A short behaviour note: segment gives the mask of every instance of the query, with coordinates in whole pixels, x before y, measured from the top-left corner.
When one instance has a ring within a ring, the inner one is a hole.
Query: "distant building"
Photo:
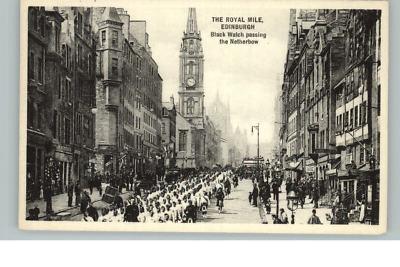
[[[196,128],[190,123],[179,113],[177,113],[176,118],[176,166],[181,169],[192,168],[196,168],[195,145],[194,135]]]
[[[249,147],[248,142],[247,131],[245,130],[242,131],[238,125],[236,128],[234,133],[230,115],[230,108],[229,101],[226,105],[221,99],[218,90],[215,98],[208,108],[208,114],[210,118],[213,122],[216,129],[220,130],[221,142],[221,164],[224,165],[230,164],[231,165],[237,166],[241,164],[243,158],[249,156]]]
[[[171,97],[169,102],[163,103],[162,116],[163,114],[161,129],[162,143],[164,151],[164,157],[163,155],[164,163],[165,168],[174,168],[176,165],[176,118],[177,114],[173,97]]]
[[[215,127],[221,132],[221,150],[222,148],[221,155],[221,165],[225,165],[230,163],[229,155],[229,151],[231,147],[232,141],[232,135],[233,133],[229,106],[221,100],[218,90],[214,100],[207,109],[209,118],[214,122]]]
[[[211,168],[215,165],[217,164],[222,165],[222,158],[221,135],[221,131],[215,127],[215,126],[212,120],[207,116],[206,115],[205,121],[206,143],[206,153],[205,157],[206,161],[206,167]]]

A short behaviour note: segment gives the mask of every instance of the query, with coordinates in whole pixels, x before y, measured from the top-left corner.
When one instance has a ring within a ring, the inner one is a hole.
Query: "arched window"
[[[194,114],[194,110],[195,102],[193,98],[191,96],[187,101],[187,114]]]
[[[194,64],[191,60],[191,62],[189,62],[189,74],[191,74],[192,75],[194,71],[193,72],[194,68]]]

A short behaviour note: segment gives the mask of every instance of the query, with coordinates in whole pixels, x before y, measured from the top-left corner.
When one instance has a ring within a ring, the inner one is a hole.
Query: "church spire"
[[[188,34],[192,33],[196,34],[198,33],[197,24],[196,13],[196,9],[194,8],[189,8],[189,12],[187,21],[186,30],[186,34]]]

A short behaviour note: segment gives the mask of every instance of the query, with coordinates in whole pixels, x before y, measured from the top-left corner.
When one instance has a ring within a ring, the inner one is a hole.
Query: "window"
[[[118,59],[116,58],[112,58],[112,74],[114,77],[118,77]]]
[[[106,30],[102,30],[101,33],[101,46],[103,46],[104,47],[106,43]]]
[[[38,60],[38,81],[42,83],[43,83],[43,60],[44,59],[40,58]]]
[[[34,107],[33,102],[28,99],[27,116],[27,121],[28,127],[32,128],[34,125]]]
[[[83,35],[83,25],[82,14],[78,12],[77,19],[78,33],[81,35]]]
[[[189,115],[194,114],[194,100],[191,96],[187,101],[187,109],[186,113]]]
[[[33,6],[32,11],[32,18],[33,24],[33,28],[36,32],[38,29],[38,20],[36,7],[35,9]]]
[[[357,105],[354,109],[354,127],[358,127],[358,124],[359,110]]]
[[[42,108],[40,104],[37,104],[37,129],[40,130],[41,130],[42,126],[41,128],[42,124]]]
[[[118,47],[118,31],[114,30],[112,32],[112,46],[114,47]]]
[[[188,68],[188,74],[190,74],[190,75],[194,73],[194,64],[191,60],[191,63],[190,61],[188,66],[189,70]]]
[[[57,118],[58,120],[58,115],[57,110],[54,110],[53,113],[53,138],[57,138],[57,132],[58,122]]]
[[[65,119],[65,144],[68,144],[66,145],[70,144],[70,120],[66,118]]]
[[[71,81],[68,79],[64,80],[66,81],[65,84],[65,98],[67,99],[64,99],[68,102],[70,102],[72,97],[71,85]]]
[[[82,64],[82,47],[79,43],[78,45],[78,49],[77,58],[77,62],[78,66],[81,66]]]
[[[29,66],[28,67],[29,71],[28,69],[28,78],[31,79],[35,79],[35,56],[33,52],[31,52],[30,55],[28,63]]]
[[[187,137],[187,130],[179,130],[179,151],[186,151]]]
[[[365,101],[361,104],[360,109],[360,125],[364,125],[366,122],[366,115],[367,117],[366,111],[367,113],[366,108],[366,101]]]
[[[61,75],[58,75],[58,82],[57,80],[58,84],[57,86],[58,90],[58,99],[61,99],[62,91],[62,79]]]
[[[364,164],[365,160],[365,150],[363,146],[360,146],[360,165]]]
[[[56,26],[55,31],[55,50],[57,53],[60,52],[60,32],[58,28]]]
[[[350,111],[350,123],[349,124],[351,130],[353,127],[353,121],[354,117],[353,116],[353,108],[351,108]]]
[[[87,64],[88,69],[87,72],[88,70],[88,75],[91,76],[92,76],[92,56],[90,55],[88,55]]]
[[[44,37],[45,35],[45,24],[46,22],[44,17],[42,15],[39,21],[40,31],[41,36]]]

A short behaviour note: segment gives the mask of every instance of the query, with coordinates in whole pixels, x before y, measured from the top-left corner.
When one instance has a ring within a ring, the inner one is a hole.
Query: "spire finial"
[[[197,24],[196,13],[196,9],[194,8],[189,8],[189,12],[187,22],[186,29],[186,33],[198,33]]]

